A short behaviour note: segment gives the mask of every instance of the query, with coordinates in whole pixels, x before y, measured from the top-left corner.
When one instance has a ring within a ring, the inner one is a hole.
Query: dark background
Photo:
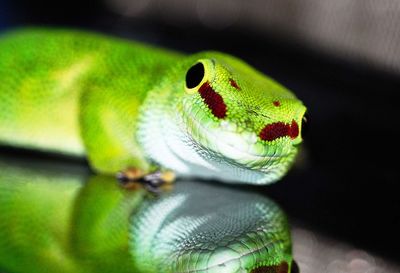
[[[153,16],[124,17],[102,1],[82,1],[70,0],[48,1],[44,0],[30,1],[0,1],[0,30],[27,25],[40,25],[63,26],[87,29],[135,39],[189,53],[209,49],[224,51],[236,55],[277,80],[295,92],[308,108],[309,124],[305,137],[304,161],[295,168],[280,183],[257,189],[265,192],[279,202],[293,220],[336,239],[367,250],[399,263],[400,253],[400,202],[398,187],[400,182],[399,167],[399,101],[400,79],[395,71],[384,70],[333,54],[329,54],[273,32],[260,33],[251,28],[231,26],[211,27],[196,22],[180,23],[169,16]]]

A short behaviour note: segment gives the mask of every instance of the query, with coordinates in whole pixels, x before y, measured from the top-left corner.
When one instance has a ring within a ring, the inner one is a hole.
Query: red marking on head
[[[273,105],[277,107],[279,107],[281,105],[280,101],[273,101]]]
[[[232,79],[229,80],[231,87],[232,85],[235,89],[240,90],[241,90],[241,89],[236,82],[237,81],[235,81]]]
[[[299,127],[296,121],[294,120],[293,119],[290,127],[289,136],[293,139],[295,139],[299,134]]]
[[[288,136],[292,139],[295,139],[299,134],[299,129],[298,125],[296,121],[292,120],[292,122],[290,125],[286,123],[282,122],[278,122],[266,125],[261,131],[259,135],[259,137],[263,140],[268,141],[272,141],[278,138]]]
[[[214,116],[221,119],[226,117],[227,108],[225,104],[221,95],[214,91],[212,87],[210,86],[208,82],[206,82],[199,88],[199,92],[204,101],[207,105],[211,111]]]
[[[290,127],[289,125],[282,122],[277,122],[275,123],[269,124],[264,127],[261,131],[259,135],[262,140],[271,141],[272,141],[280,137],[288,136]]]
[[[282,262],[281,264],[277,265],[267,266],[263,266],[256,268],[251,271],[251,273],[288,273],[289,268],[287,262]]]

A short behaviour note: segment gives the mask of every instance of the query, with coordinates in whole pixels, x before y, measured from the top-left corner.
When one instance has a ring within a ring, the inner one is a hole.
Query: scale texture
[[[173,170],[180,176],[210,178],[232,183],[236,182],[258,184],[267,184],[278,180],[287,172],[293,161],[302,140],[301,133],[302,121],[306,108],[290,91],[235,57],[216,52],[202,52],[191,55],[186,55],[116,38],[90,33],[68,30],[36,29],[25,29],[3,34],[0,40],[0,144],[60,153],[88,158],[92,168],[101,173],[112,174],[128,168],[135,168],[147,173],[159,168]]]

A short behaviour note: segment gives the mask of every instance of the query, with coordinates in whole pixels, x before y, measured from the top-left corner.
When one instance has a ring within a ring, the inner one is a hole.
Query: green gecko
[[[172,190],[155,198],[141,187],[127,191],[121,188],[111,175],[89,175],[63,165],[51,163],[13,161],[9,156],[0,158],[0,271],[11,273],[41,273],[45,272],[84,273],[100,272],[115,273],[294,273],[296,267],[292,257],[290,232],[285,214],[273,201],[259,194],[221,185],[187,180],[177,182]]]
[[[292,92],[235,57],[217,52],[203,52],[187,55],[103,35],[70,30],[26,29],[3,34],[0,39],[0,144],[47,151],[88,158],[90,164],[98,173],[115,174],[122,170],[123,177],[129,177],[130,173],[148,174],[158,170],[171,170],[181,177],[197,177],[235,183],[267,184],[279,180],[288,170],[293,161],[302,140],[301,133],[302,121],[306,108]]]

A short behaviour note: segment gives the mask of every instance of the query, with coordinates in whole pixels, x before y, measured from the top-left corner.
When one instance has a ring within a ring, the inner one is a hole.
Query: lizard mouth
[[[228,158],[236,162],[249,168],[262,170],[269,169],[267,167],[274,162],[278,161],[282,158],[286,157],[287,155],[275,147],[268,146],[258,141],[254,142],[251,140],[255,134],[242,133],[241,134],[223,131],[213,133],[211,132],[211,137],[216,140],[216,151]],[[217,138],[215,135],[221,135]]]
[[[281,138],[282,145],[268,145],[253,132],[246,131],[238,132],[237,127],[227,121],[217,122],[211,120],[203,124],[199,120],[205,120],[196,115],[190,114],[185,117],[190,125],[188,128],[194,141],[200,144],[204,150],[214,153],[239,166],[263,172],[268,172],[273,165],[277,164],[283,159],[291,156],[298,150],[294,146],[290,144],[290,139]]]
[[[206,115],[200,107],[193,107],[193,104],[184,102],[181,114],[181,127],[186,137],[185,145],[188,145],[204,161],[191,161],[196,164],[206,168],[211,171],[209,176],[218,178],[228,182],[234,182],[256,184],[266,184],[274,182],[281,178],[288,170],[294,159],[298,149],[294,142],[300,138],[293,140],[289,137],[280,137],[270,142],[265,141],[258,136],[256,132],[241,129],[234,123],[226,119],[220,120],[213,119]],[[182,160],[188,160],[183,157]]]

